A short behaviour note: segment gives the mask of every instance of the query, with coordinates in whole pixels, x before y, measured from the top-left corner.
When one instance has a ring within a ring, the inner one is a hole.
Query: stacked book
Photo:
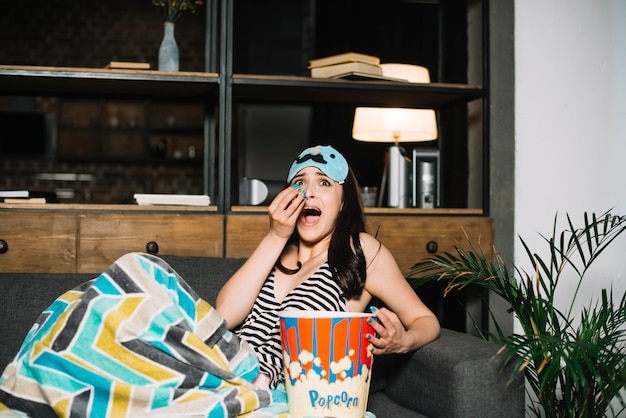
[[[375,56],[353,52],[348,52],[316,59],[309,61],[309,68],[311,72],[311,77],[316,78],[337,78],[354,80],[373,79],[402,82],[408,82],[408,80],[388,76],[384,74],[383,68],[380,64],[380,58]]]
[[[57,203],[58,199],[55,192],[34,191],[28,190],[0,190],[0,202],[9,204],[18,203]]]
[[[196,206],[210,206],[210,197],[206,195],[195,195],[173,194],[140,194],[138,193],[133,195],[138,205],[173,205]]]
[[[150,64],[142,62],[131,62],[115,61],[111,61],[104,67],[107,69],[125,69],[146,70],[150,70]]]
[[[382,70],[379,57],[353,52],[346,53],[315,59],[309,61],[309,68],[311,71],[311,77],[316,78],[351,78],[358,77],[375,78],[382,77]]]

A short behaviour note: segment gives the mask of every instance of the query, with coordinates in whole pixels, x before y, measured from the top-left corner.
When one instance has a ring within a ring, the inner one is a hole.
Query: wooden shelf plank
[[[146,205],[124,204],[84,204],[62,203],[48,203],[44,204],[30,203],[17,203],[13,204],[5,203],[0,203],[0,212],[5,211],[25,210],[42,211],[51,211],[83,212],[87,211],[102,212],[174,212],[178,213],[193,212],[200,212],[217,213],[217,206],[196,206],[174,205]]]
[[[5,94],[40,95],[72,95],[87,96],[95,94],[110,96],[134,96],[184,98],[204,98],[208,95],[217,95],[219,82],[217,73],[187,72],[166,72],[151,70],[110,69],[98,68],[51,67],[41,66],[20,66],[0,65],[0,88]]]
[[[432,209],[414,208],[371,208],[365,208],[365,215],[419,215],[423,216],[436,215],[484,215],[484,211],[479,208],[436,208]],[[267,213],[268,207],[266,206],[234,206],[230,208],[232,213]]]
[[[361,106],[389,106],[402,107],[407,106],[421,108],[440,108],[461,103],[469,102],[484,97],[485,93],[479,85],[472,85],[441,83],[406,83],[390,81],[370,80],[352,80],[330,79],[289,76],[252,75],[234,74],[232,79],[233,89],[233,98],[238,101],[261,102],[283,102],[307,104],[313,103],[346,103],[357,104]]]

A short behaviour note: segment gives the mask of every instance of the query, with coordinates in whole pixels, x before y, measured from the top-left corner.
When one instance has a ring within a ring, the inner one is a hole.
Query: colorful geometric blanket
[[[145,254],[128,254],[119,259],[98,277],[64,294],[43,312],[27,336],[17,356],[0,377],[0,416],[63,417],[265,417],[288,417],[285,391],[261,389],[251,383],[259,373],[257,358],[245,342],[226,329],[226,323],[209,304],[203,300],[161,259]]]

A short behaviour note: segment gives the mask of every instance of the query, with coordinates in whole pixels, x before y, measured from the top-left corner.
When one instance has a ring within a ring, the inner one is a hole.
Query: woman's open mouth
[[[322,213],[320,209],[315,207],[304,207],[301,213],[301,217],[302,217],[305,223],[309,223],[316,222],[321,214]]]

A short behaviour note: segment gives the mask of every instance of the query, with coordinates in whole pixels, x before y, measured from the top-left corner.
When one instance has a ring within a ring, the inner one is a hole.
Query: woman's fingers
[[[397,352],[401,351],[401,343],[403,336],[405,330],[397,315],[385,308],[377,309],[373,308],[372,311],[376,316],[370,320],[370,324],[377,334],[369,336],[368,339],[372,345],[374,354],[383,354]]]
[[[268,208],[268,212],[270,217],[270,226],[278,231],[282,234],[291,235],[301,211],[304,206],[304,198],[302,194],[296,190],[290,187],[282,191],[277,195]]]

